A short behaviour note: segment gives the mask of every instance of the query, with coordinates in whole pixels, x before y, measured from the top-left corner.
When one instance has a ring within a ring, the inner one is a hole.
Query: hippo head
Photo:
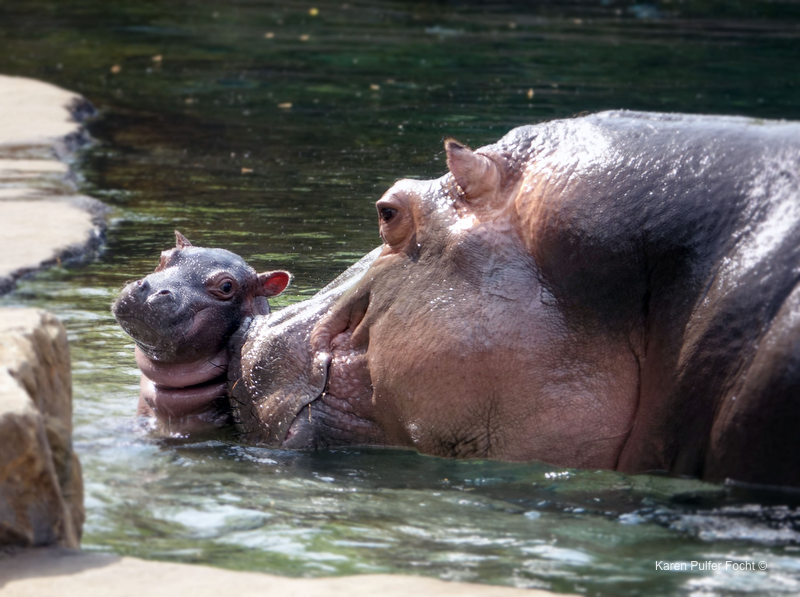
[[[278,313],[252,327],[243,346],[236,418],[243,432],[256,442],[291,448],[315,448],[346,445],[385,445],[413,447],[427,454],[521,459],[532,454],[548,461],[608,465],[629,421],[627,406],[603,420],[582,405],[577,418],[586,419],[586,425],[573,425],[556,414],[589,391],[587,387],[603,388],[610,383],[604,365],[621,366],[623,379],[629,372],[630,350],[620,358],[590,334],[580,338],[580,351],[553,297],[544,286],[517,199],[525,182],[525,147],[514,137],[507,146],[491,146],[474,152],[453,140],[446,143],[449,173],[433,181],[401,180],[376,203],[383,246],[370,256],[356,280],[339,286],[336,298],[323,293],[317,305],[312,298],[305,308],[295,305],[294,316]],[[587,444],[578,439],[612,444],[612,449],[578,454]],[[629,399],[630,386],[620,387]],[[568,357],[579,352],[583,360]]]
[[[232,335],[248,316],[270,313],[267,297],[279,294],[291,279],[287,272],[279,271],[258,274],[241,257],[225,249],[195,247],[177,230],[175,248],[162,252],[159,264],[153,273],[126,286],[111,308],[115,318],[136,343],[136,361],[143,373],[140,412],[153,413],[173,430],[194,430],[198,419],[217,427],[227,421],[227,405],[224,399],[227,369],[230,358],[227,346]]]
[[[756,122],[741,118],[611,112],[514,129],[496,143],[473,151],[454,141],[445,142],[449,172],[436,181],[400,180],[376,203],[383,244],[314,297],[254,321],[232,340],[228,381],[234,420],[245,436],[258,443],[285,448],[315,448],[364,444],[409,447],[433,455],[543,461],[562,466],[644,471],[660,469],[719,480],[728,477],[748,482],[800,485],[800,451],[796,432],[800,415],[800,287],[797,266],[800,259],[800,178],[792,175],[800,161],[800,124]]]

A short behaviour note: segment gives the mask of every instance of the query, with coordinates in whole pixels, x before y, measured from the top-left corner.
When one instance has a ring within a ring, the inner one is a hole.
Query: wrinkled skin
[[[179,434],[209,430],[230,424],[231,416],[227,391],[227,371],[231,356],[227,346],[230,338],[247,317],[270,314],[267,297],[279,294],[289,282],[289,273],[281,271],[258,274],[240,257],[226,250],[195,247],[176,230],[176,247],[162,253],[160,262],[154,273],[125,287],[111,309],[120,325],[136,342],[135,353],[137,364],[142,371],[138,414],[154,416],[165,431]]]
[[[663,470],[702,477],[781,485],[800,485],[800,196],[800,124],[729,118],[613,112],[515,129],[497,143],[473,152],[451,140],[446,143],[449,172],[438,181],[399,181],[377,203],[383,245],[333,290],[272,316],[258,317],[234,339],[230,383],[238,426],[254,442],[290,448],[320,448],[345,445],[406,446],[431,455],[544,461],[558,465],[638,471]]]

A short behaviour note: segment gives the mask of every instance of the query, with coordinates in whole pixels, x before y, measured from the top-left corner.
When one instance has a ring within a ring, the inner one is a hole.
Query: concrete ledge
[[[100,202],[85,196],[76,195],[75,178],[67,163],[75,151],[91,141],[79,122],[96,113],[90,104],[80,96],[46,83],[18,77],[0,76],[0,294],[9,292],[18,278],[38,269],[64,261],[68,262],[90,258],[104,243],[106,207]]]
[[[194,597],[219,597],[224,594],[245,597],[276,595],[283,597],[415,597],[432,596],[488,597],[541,597],[554,594],[546,591],[527,590],[504,587],[451,582],[419,577],[395,575],[375,575],[314,579],[293,579],[258,573],[230,571],[203,566],[146,561],[132,558],[49,549],[45,550],[32,550],[0,560],[0,588],[4,597],[36,597],[44,595],[58,595],[62,597],[173,597],[177,595],[190,595]]]
[[[47,83],[21,77],[0,76],[0,117],[3,123],[0,144],[7,147],[47,147],[62,145],[68,138],[73,140],[83,132],[76,124],[94,111],[85,99],[78,95]],[[64,148],[69,153],[69,146]]]
[[[99,249],[103,243],[103,237],[91,213],[64,200],[39,200],[32,198],[26,201],[0,201],[0,233],[3,237],[0,253],[0,294],[10,291],[16,280],[26,274],[41,268],[61,262],[86,258],[88,253]]]

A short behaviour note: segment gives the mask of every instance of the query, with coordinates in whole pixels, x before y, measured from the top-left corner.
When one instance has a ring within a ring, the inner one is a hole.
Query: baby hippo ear
[[[258,274],[258,284],[253,303],[254,315],[269,315],[270,311],[270,307],[266,297],[274,296],[279,294],[286,288],[290,281],[291,275],[285,271],[278,270],[278,271],[269,272]]]
[[[193,246],[191,242],[181,233],[177,230],[175,230],[176,244],[176,249],[182,249]]]
[[[445,145],[448,167],[455,180],[463,192],[467,201],[475,200],[492,193],[497,189],[501,179],[501,174],[497,165],[494,161],[484,155],[478,154],[453,139],[446,139]]]
[[[184,250],[182,249],[193,246],[191,242],[181,233],[177,230],[175,230],[176,243],[176,247],[162,252],[160,256],[160,260],[158,265],[154,271],[154,273],[162,271],[166,268],[169,261],[176,251]]]
[[[159,263],[154,272],[155,273],[162,271],[166,268],[169,261],[176,249],[169,249],[171,250],[161,252],[160,257]]]
[[[269,297],[278,295],[286,288],[290,281],[291,275],[285,271],[280,270],[258,274],[258,287],[257,296]]]

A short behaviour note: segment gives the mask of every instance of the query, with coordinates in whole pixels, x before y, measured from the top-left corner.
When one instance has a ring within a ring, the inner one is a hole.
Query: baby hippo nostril
[[[148,291],[147,293],[146,302],[154,304],[164,304],[168,303],[171,304],[175,302],[176,296],[168,289],[161,289],[159,290],[155,290],[151,293]]]

